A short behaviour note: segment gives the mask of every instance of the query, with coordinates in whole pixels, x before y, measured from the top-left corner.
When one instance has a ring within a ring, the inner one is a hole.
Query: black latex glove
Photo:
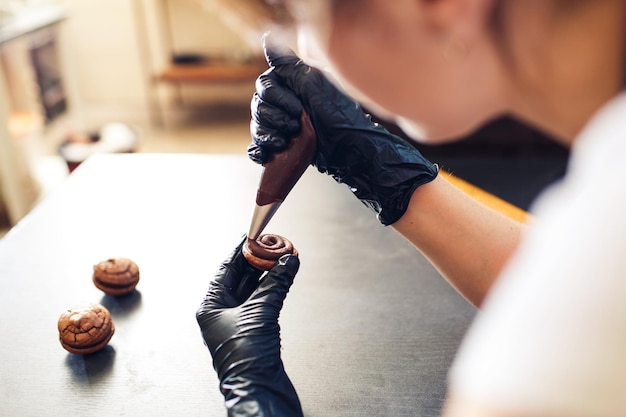
[[[280,354],[280,339],[278,319],[283,303],[299,267],[299,259],[293,255],[284,255],[272,270],[265,274],[248,264],[240,251],[245,239],[223,263],[210,285],[206,296],[197,313],[197,318],[204,340],[212,355],[214,368],[217,372],[229,417],[297,417],[303,415],[297,394],[284,369]]]
[[[263,164],[276,152],[287,148],[290,138],[300,131],[300,117],[304,109],[309,115],[318,138],[317,151],[313,163],[320,172],[330,174],[337,182],[345,183],[362,202],[376,212],[381,223],[388,225],[397,221],[406,211],[412,194],[418,187],[433,180],[438,174],[437,166],[428,161],[409,143],[371,120],[358,103],[339,90],[318,70],[307,65],[291,51],[270,46],[265,37],[264,48],[267,61],[271,68],[257,79],[256,92],[252,100],[251,144],[248,148],[248,155],[255,162]]]

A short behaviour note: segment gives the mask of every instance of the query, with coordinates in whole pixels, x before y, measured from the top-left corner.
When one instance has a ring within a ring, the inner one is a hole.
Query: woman
[[[258,163],[286,145],[290,133],[298,129],[301,110],[309,112],[320,141],[315,166],[356,189],[354,193],[426,255],[456,289],[483,311],[465,339],[450,375],[450,392],[444,416],[626,416],[626,333],[626,258],[622,254],[626,241],[626,99],[623,95],[626,51],[626,2],[615,0],[334,0],[316,1],[294,0],[285,6],[275,1],[265,9],[284,26],[296,26],[306,51],[313,51],[318,65],[330,70],[344,90],[380,115],[394,120],[417,140],[436,144],[468,133],[493,118],[507,113],[547,132],[572,150],[565,180],[542,195],[533,209],[537,222],[528,228],[473,202],[448,184],[417,151],[410,151],[400,140],[374,124],[322,75],[287,52],[268,46],[265,53],[272,68],[259,79],[253,106],[253,142],[248,153]],[[236,306],[271,311],[272,324],[297,269],[297,258],[287,257],[257,285],[259,274],[244,263],[237,248],[214,281],[197,316],[214,359],[230,415],[301,415],[298,399],[280,363],[277,325],[269,333],[242,335],[235,325],[242,316],[222,314]]]

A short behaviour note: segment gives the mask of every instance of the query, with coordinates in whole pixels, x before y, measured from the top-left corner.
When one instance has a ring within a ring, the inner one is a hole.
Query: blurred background
[[[260,49],[243,28],[230,24],[210,3],[189,0],[0,0],[0,237],[68,176],[80,163],[93,154],[123,152],[210,153],[232,153],[244,155],[249,139],[249,105],[256,77],[266,69]],[[555,145],[544,135],[510,119],[504,118],[490,123],[466,141],[436,148],[420,146],[422,152],[445,168],[523,208],[527,207],[540,189],[564,174],[567,151]],[[386,123],[390,129],[402,134],[394,125]]]

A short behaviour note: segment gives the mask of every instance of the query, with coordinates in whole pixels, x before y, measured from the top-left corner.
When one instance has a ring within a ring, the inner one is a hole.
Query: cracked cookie
[[[105,307],[99,304],[89,303],[90,304],[79,305],[71,308],[62,313],[58,321],[59,340],[64,349],[72,353],[81,354],[88,354],[93,353],[103,348],[108,344],[114,333],[115,327],[109,312]]]

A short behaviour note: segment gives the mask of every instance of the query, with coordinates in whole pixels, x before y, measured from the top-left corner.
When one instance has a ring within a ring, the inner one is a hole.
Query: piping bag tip
[[[254,240],[258,239],[261,234],[278,209],[282,203],[282,201],[276,201],[276,202],[263,205],[256,204],[253,214],[252,219],[249,230],[247,235],[249,239]]]
[[[273,154],[272,158],[264,164],[256,196],[256,203],[248,235],[249,239],[256,240],[274,215],[291,190],[312,161],[316,151],[316,135],[310,119],[307,113],[303,112],[301,118],[301,130],[290,142],[288,148],[278,153]]]

